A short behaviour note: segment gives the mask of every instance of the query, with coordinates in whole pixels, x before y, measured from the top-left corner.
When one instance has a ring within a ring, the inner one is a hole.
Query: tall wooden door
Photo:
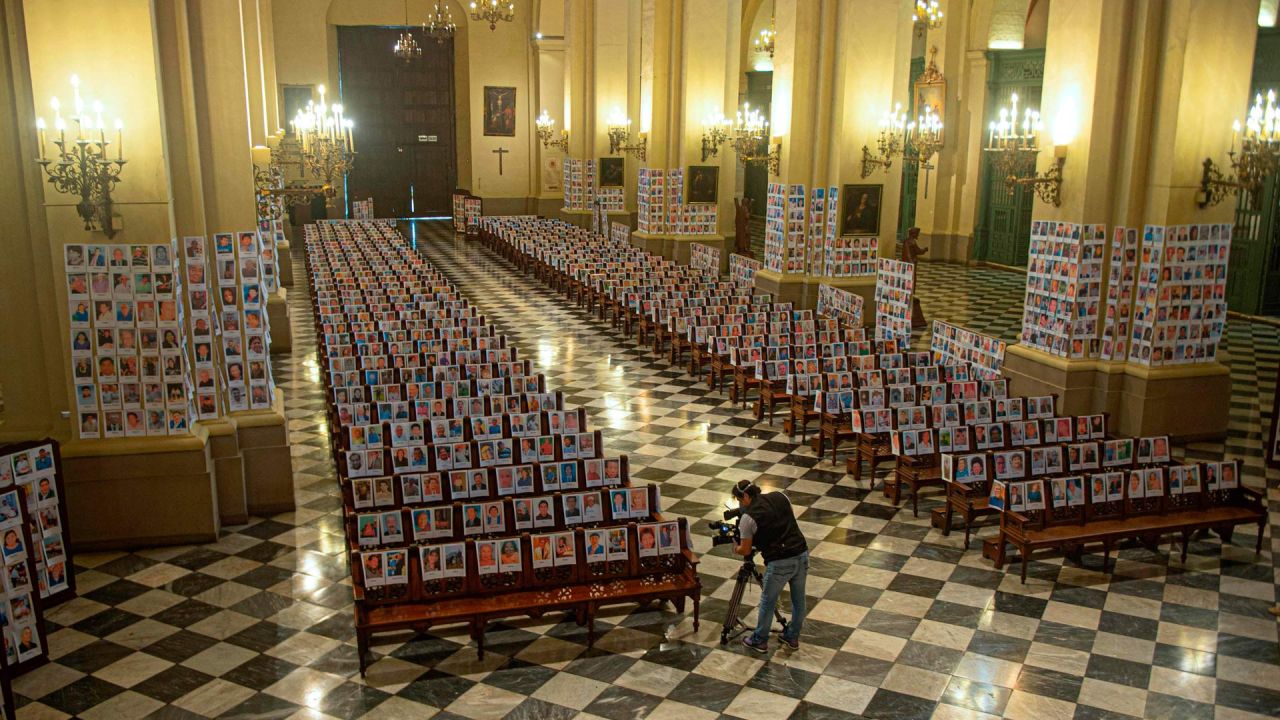
[[[1034,191],[1025,186],[1016,186],[1010,190],[993,170],[986,152],[981,159],[981,184],[979,194],[979,222],[975,232],[975,254],[978,259],[1018,267],[1027,265]],[[1040,108],[1044,66],[1044,49],[989,52],[988,89],[985,128],[990,120],[998,117],[998,108],[1009,106],[1012,93],[1017,93],[1020,107]]]
[[[393,49],[401,29],[384,27],[338,27],[340,90],[345,113],[355,120],[356,161],[348,179],[348,198],[354,200],[372,197],[378,217],[418,217],[451,214],[450,195],[456,183],[456,139],[452,41],[438,42],[418,36],[423,56],[408,64],[394,56]]]

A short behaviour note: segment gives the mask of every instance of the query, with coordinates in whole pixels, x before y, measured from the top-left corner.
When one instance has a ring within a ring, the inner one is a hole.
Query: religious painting
[[[484,86],[484,118],[483,135],[488,136],[502,136],[511,137],[515,135],[516,99],[516,87],[504,87]]]
[[[945,121],[945,107],[946,81],[936,64],[937,47],[931,49],[931,56],[928,66],[914,83],[914,112],[917,117],[925,115],[925,109],[929,108],[939,121]]]
[[[625,159],[620,157],[603,157],[598,160],[598,180],[599,187],[622,187],[625,183],[624,175],[625,169]]]
[[[689,166],[686,181],[686,203],[716,203],[718,196],[718,166]]]
[[[841,236],[880,235],[880,214],[883,185],[869,185],[844,185],[842,191],[843,209],[841,215]]]

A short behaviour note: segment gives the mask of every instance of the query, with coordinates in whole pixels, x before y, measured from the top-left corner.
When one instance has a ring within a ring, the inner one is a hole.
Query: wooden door
[[[347,181],[349,200],[373,198],[378,217],[418,217],[450,214],[450,194],[456,182],[456,145],[452,39],[439,44],[414,32],[423,52],[422,57],[406,64],[392,53],[402,28],[372,27],[338,27],[338,36],[341,95],[346,114],[355,120],[356,161]]]

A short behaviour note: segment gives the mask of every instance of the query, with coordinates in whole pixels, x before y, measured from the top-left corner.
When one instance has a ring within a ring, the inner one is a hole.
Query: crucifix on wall
[[[499,172],[500,176],[503,175],[503,156],[510,151],[500,146],[491,152],[498,154],[499,162]]]

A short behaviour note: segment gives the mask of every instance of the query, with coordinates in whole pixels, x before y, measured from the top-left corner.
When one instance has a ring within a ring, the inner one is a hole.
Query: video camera
[[[723,512],[724,521],[709,521],[708,526],[717,533],[712,536],[712,547],[728,544],[737,544],[740,540],[740,533],[737,523],[731,523],[725,521],[736,520],[742,513],[742,509],[738,507],[732,507]]]

